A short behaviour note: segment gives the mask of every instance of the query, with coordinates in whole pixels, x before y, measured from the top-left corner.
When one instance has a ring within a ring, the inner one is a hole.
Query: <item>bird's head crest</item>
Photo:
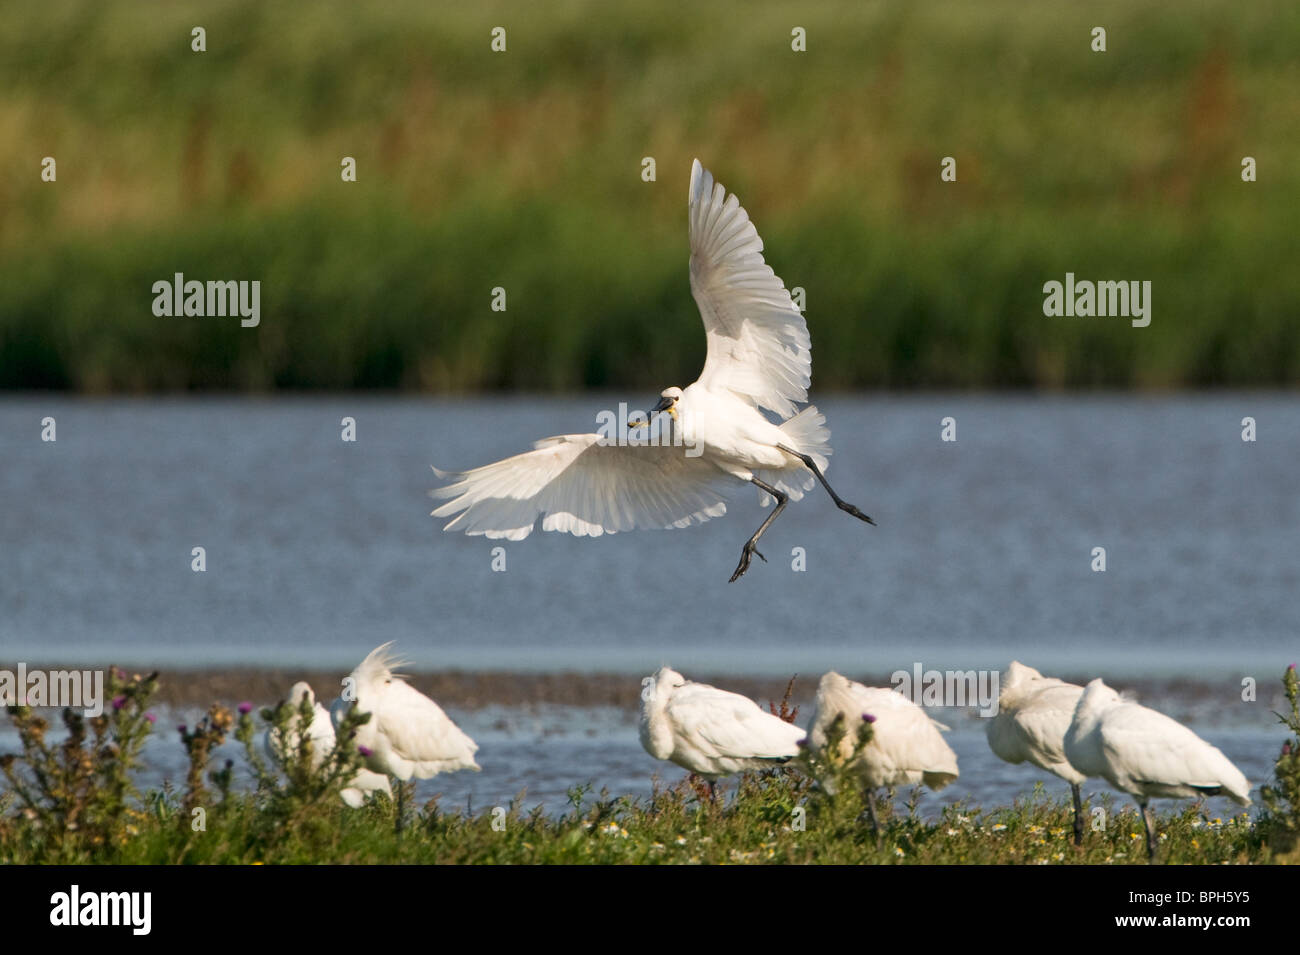
[[[405,678],[405,674],[398,674],[393,671],[409,665],[409,661],[399,658],[392,651],[393,641],[389,641],[371,651],[357,668],[357,675],[364,679],[380,679]]]

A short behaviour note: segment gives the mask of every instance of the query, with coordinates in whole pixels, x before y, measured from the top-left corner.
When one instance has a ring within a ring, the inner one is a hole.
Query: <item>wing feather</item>
[[[438,772],[449,772],[464,768],[479,769],[473,757],[478,745],[448,717],[438,704],[404,682],[398,680],[388,685],[382,707],[377,707],[375,718],[378,731],[388,739],[398,762],[407,764],[417,777],[426,778]]]
[[[1249,805],[1249,783],[1237,767],[1216,747],[1199,737],[1194,731],[1162,713],[1130,702],[1118,706],[1106,713],[1100,724],[1101,745],[1115,774],[1142,783],[1175,789],[1180,786],[1202,789],[1222,788],[1238,801]]]
[[[444,530],[518,541],[528,536],[540,516],[543,530],[591,536],[635,529],[666,529],[700,523],[725,513],[728,476],[701,457],[687,456],[685,447],[607,444],[599,434],[553,436],[536,443],[534,450],[463,473],[434,472],[453,482],[432,492],[433,497],[450,499],[432,512],[434,517],[453,517]]]
[[[689,194],[690,242],[690,283],[706,329],[707,357],[699,381],[711,391],[728,390],[754,406],[769,409],[784,418],[792,417],[798,403],[806,402],[811,376],[810,340],[806,324],[783,283],[762,258],[763,243],[744,208],[695,159]]]
[[[667,715],[674,724],[677,733],[690,739],[710,756],[746,760],[786,760],[800,753],[796,742],[805,735],[802,730],[763,710],[747,697],[704,684],[691,683],[675,691],[667,709]]]

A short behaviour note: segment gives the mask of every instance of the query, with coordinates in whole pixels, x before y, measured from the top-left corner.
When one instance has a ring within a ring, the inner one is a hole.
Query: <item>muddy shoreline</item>
[[[443,704],[468,710],[492,706],[552,705],[640,709],[641,677],[619,673],[568,672],[444,671],[433,673],[413,670],[407,675],[412,685]],[[174,706],[205,706],[214,702],[271,704],[287,696],[289,686],[300,680],[308,681],[322,700],[334,698],[347,671],[337,670],[222,668],[195,670],[161,670],[157,702]],[[1118,680],[1112,685],[1146,699],[1175,699],[1191,704],[1217,701],[1231,702],[1240,698],[1240,683],[1230,678],[1200,681],[1185,678]],[[784,698],[790,679],[716,673],[690,673],[688,677],[749,696],[764,705]],[[807,705],[813,698],[820,674],[797,674],[791,690],[792,703]],[[889,673],[851,675],[869,685],[890,686]],[[1087,675],[1067,675],[1063,678],[1086,683]],[[1260,696],[1266,700],[1274,688],[1265,686]],[[125,667],[130,672],[146,672],[139,668]]]

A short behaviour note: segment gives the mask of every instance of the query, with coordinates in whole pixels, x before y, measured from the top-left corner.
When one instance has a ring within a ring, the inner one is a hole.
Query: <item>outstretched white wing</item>
[[[794,415],[797,403],[807,402],[811,371],[810,340],[806,324],[784,285],[762,258],[763,242],[734,194],[729,194],[696,159],[693,164],[689,194],[690,250],[690,284],[705,326],[708,353],[699,382],[710,391],[728,390],[754,406],[770,409],[784,419]]]
[[[443,529],[519,541],[531,533],[538,517],[543,517],[542,530],[568,532],[580,537],[630,530],[683,527],[725,514],[726,474],[699,456],[688,456],[686,447],[647,445],[641,446],[604,444],[599,434],[557,436],[537,442],[534,450],[463,473],[450,474],[434,469],[440,478],[452,478],[454,482],[431,492],[435,498],[451,498],[432,512],[435,517],[456,516]]]

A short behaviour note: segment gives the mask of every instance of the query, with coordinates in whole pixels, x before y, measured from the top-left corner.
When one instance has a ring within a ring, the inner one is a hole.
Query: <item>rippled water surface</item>
[[[822,400],[836,448],[828,476],[843,497],[863,507],[881,526],[867,527],[838,512],[820,491],[788,508],[764,541],[769,562],[728,586],[741,544],[766,514],[748,488],[739,490],[726,517],[692,529],[577,539],[542,533],[505,546],[506,572],[492,571],[492,541],[444,533],[430,514],[431,465],[461,469],[524,450],[539,436],[594,429],[597,411],[650,396],[482,399],[91,400],[36,396],[0,400],[0,658],[88,665],[111,661],[166,668],[234,665],[350,668],[371,646],[392,639],[418,667],[646,673],[665,661],[688,673],[888,672],[898,667],[1001,668],[1014,656],[1046,670],[1124,678],[1182,673],[1222,688],[1186,716],[1259,782],[1280,739],[1265,705],[1243,711],[1232,689],[1246,675],[1270,687],[1300,649],[1296,595],[1300,590],[1300,402],[1286,394],[1189,397],[831,397]],[[646,792],[655,766],[639,748],[631,713],[575,708],[487,708],[453,714],[480,740],[484,773],[435,781],[450,803],[498,801],[521,788],[554,805],[572,783],[591,780],[616,792]],[[937,798],[1000,797],[1029,788],[1033,771],[1001,765],[987,753],[979,724],[958,713],[951,739],[962,760],[963,781]],[[941,418],[956,418],[958,441],[940,442]],[[358,442],[340,441],[342,417],[356,418]],[[58,442],[40,441],[40,421],[56,418]],[[1258,441],[1240,440],[1244,416],[1257,419]],[[190,570],[195,546],[206,548],[206,573]],[[1094,547],[1106,548],[1106,573],[1091,571]],[[176,772],[163,750],[153,750],[157,773]],[[792,549],[804,548],[807,571],[791,570]]]
[[[717,671],[889,670],[920,660],[928,666],[1002,666],[1013,654],[1047,668],[1199,673],[1205,668],[1271,667],[1296,646],[1300,576],[1300,402],[1289,396],[1249,395],[1168,398],[840,397],[822,400],[837,448],[828,475],[841,494],[877,518],[873,529],[837,511],[820,491],[790,507],[765,538],[767,557],[735,585],[726,585],[742,544],[765,514],[751,489],[741,488],[728,514],[699,528],[579,539],[542,533],[506,546],[507,572],[491,572],[492,541],[444,533],[430,512],[431,465],[465,468],[524,450],[539,436],[593,429],[597,412],[620,399],[596,394],[578,399],[93,401],[38,397],[0,401],[0,646],[8,656],[75,662],[113,658],[148,664],[350,664],[379,641],[397,639],[408,658],[427,667],[644,670],[663,661]],[[40,418],[56,417],[58,442],[40,442]],[[343,416],[356,417],[359,441],[340,441]],[[1260,440],[1243,443],[1240,420],[1256,417]],[[938,440],[945,415],[957,420],[957,442]],[[1106,547],[1107,571],[1091,572],[1092,548]],[[206,548],[207,572],[190,571],[194,546]],[[807,552],[807,572],[790,570],[795,546]]]

